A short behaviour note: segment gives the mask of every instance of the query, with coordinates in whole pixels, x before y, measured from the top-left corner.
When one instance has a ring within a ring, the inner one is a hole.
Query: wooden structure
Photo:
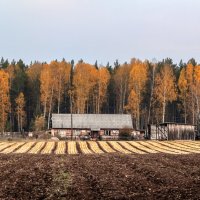
[[[197,130],[197,134],[196,138],[199,139],[200,139],[200,113],[199,113],[197,121],[197,128],[196,132]]]
[[[169,122],[165,122],[157,125],[149,125],[147,131],[146,136],[148,139],[163,140],[195,140],[196,138],[196,132],[195,130],[196,126],[190,124],[186,124]]]
[[[125,114],[71,114],[58,114],[53,114],[52,117],[52,128],[51,132],[53,136],[59,135],[61,137],[70,139],[72,135],[72,139],[77,139],[82,137],[87,136],[91,137],[93,139],[97,139],[101,137],[103,139],[118,139],[119,135],[119,131],[124,128],[133,130],[132,120],[131,115]],[[73,119],[73,124],[72,122]]]

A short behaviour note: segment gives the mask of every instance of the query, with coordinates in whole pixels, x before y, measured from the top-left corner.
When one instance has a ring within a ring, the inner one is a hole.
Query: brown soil
[[[200,199],[200,156],[196,155],[173,155],[159,154],[137,155],[126,155],[118,154],[90,155],[84,155],[72,156],[66,155],[62,156],[50,155],[6,155],[0,154],[0,199],[18,199],[16,200],[25,199],[84,199],[88,200],[93,199],[179,199]]]

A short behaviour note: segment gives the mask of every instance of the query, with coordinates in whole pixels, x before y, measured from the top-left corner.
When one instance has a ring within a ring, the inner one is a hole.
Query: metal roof
[[[179,125],[185,125],[188,126],[186,125],[192,126],[193,124],[182,123],[174,122],[165,122],[163,123],[158,124],[161,125],[166,125],[170,124]]]
[[[89,129],[93,130],[108,129],[121,129],[126,128],[133,129],[132,120],[131,115],[127,114],[72,114],[73,118],[73,128],[76,129]],[[52,128],[58,129],[63,128],[71,129],[71,114],[52,114]]]

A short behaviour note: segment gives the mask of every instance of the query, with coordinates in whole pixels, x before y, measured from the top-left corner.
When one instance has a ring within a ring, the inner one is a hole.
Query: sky
[[[105,65],[108,61],[112,64],[117,58],[120,63],[129,62],[131,58],[147,59],[152,60],[160,60],[164,58],[169,57],[173,59],[175,63],[179,63],[180,59],[186,62],[193,57],[199,62],[200,60],[200,23],[199,25],[200,14],[199,10],[200,6],[200,0],[0,0],[0,57],[17,60],[21,58],[27,65],[32,61],[50,61],[56,59],[60,60],[64,58],[69,62],[72,58],[76,61],[82,59],[86,62],[93,63],[97,60],[99,64]]]

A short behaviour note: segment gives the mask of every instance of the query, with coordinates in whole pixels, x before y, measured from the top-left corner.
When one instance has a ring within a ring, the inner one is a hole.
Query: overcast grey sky
[[[0,0],[0,56],[10,59],[22,59],[28,64],[31,60],[48,61],[55,59],[62,59],[63,57],[67,60],[75,59],[75,61],[82,59],[87,62],[94,63],[96,59],[101,64],[106,64],[109,60],[111,64],[117,58],[121,63],[128,61],[133,57],[152,60],[154,57],[158,60],[167,57],[171,57],[175,62],[179,62],[181,58],[185,61],[192,57],[200,61],[200,0]]]

